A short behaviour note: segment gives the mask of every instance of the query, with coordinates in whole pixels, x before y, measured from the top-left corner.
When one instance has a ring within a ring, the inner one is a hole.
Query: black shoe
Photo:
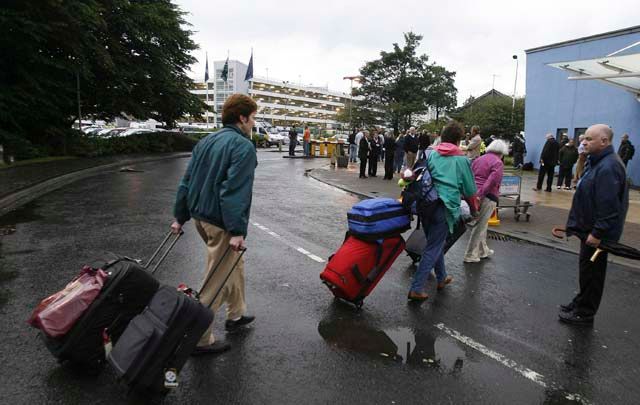
[[[574,302],[572,302],[568,304],[562,304],[559,306],[561,312],[565,312],[566,313],[571,312],[575,309],[575,305]]]
[[[210,354],[219,354],[229,350],[232,346],[230,344],[224,341],[215,341],[213,344],[205,346],[196,346],[195,350],[190,354],[193,356],[205,355]]]
[[[367,176],[362,175],[360,176],[358,177],[360,178],[367,178]]]
[[[545,189],[545,192],[552,192],[552,190],[550,189]]]
[[[588,316],[576,314],[575,312],[560,312],[558,315],[560,321],[569,324],[584,326],[589,326],[593,324],[594,320],[594,316]]]
[[[243,316],[239,319],[234,321],[235,320],[227,320],[225,323],[225,329],[228,331],[232,331],[237,330],[237,329],[254,321],[255,317],[256,316]]]

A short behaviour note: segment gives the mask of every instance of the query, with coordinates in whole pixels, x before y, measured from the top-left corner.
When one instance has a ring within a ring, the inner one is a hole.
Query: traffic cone
[[[500,220],[499,220],[497,208],[495,208],[488,222],[488,225],[491,226],[499,226],[500,224]]]

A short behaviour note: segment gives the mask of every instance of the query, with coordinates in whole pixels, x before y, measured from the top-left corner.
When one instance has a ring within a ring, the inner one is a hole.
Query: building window
[[[579,136],[584,135],[586,132],[587,128],[575,128],[574,131],[574,141],[577,142],[578,142],[578,140]]]
[[[568,136],[568,128],[558,128],[556,132],[556,140],[559,142],[561,142],[563,135],[566,136]]]

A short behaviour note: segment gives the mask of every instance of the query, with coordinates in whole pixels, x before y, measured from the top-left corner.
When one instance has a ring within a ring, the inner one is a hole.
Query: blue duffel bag
[[[410,218],[407,212],[403,207],[402,203],[390,198],[375,198],[364,200],[353,206],[347,215],[350,234],[360,239],[367,240],[373,240],[382,239],[399,235],[411,227],[411,223]]]

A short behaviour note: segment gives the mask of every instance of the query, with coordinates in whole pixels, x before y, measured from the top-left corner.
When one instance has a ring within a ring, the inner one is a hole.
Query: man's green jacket
[[[191,218],[210,223],[227,231],[233,236],[246,236],[252,198],[252,189],[257,158],[254,146],[244,135],[240,129],[233,125],[227,125],[222,129],[203,138],[195,147],[185,174],[179,186],[174,207],[174,215],[178,223],[183,224]]]

